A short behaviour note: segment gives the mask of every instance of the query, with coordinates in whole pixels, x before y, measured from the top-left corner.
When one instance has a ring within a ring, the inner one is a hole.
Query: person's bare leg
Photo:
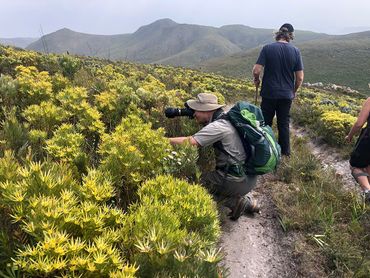
[[[370,190],[370,182],[369,178],[370,172],[367,171],[370,171],[370,167],[369,166],[366,168],[357,168],[353,167],[352,169],[352,173],[355,179],[359,184],[364,191]]]
[[[368,180],[370,184],[370,165],[365,168],[366,171],[369,175]]]

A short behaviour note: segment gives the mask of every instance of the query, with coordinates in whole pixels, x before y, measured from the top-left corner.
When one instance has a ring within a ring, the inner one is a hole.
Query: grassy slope
[[[305,82],[314,82],[335,83],[335,84],[349,86],[363,93],[368,94],[368,84],[370,80],[370,31],[344,36],[338,36],[322,39],[298,43],[297,44],[301,51],[305,67]],[[204,63],[198,66],[204,70],[235,77],[251,78],[251,70],[257,58],[261,47],[260,47],[232,55],[226,58],[218,58]]]
[[[324,269],[328,277],[370,277],[370,242],[368,233],[370,226],[370,206],[364,204],[352,193],[341,189],[341,180],[335,175],[334,171],[323,169],[308,147],[306,139],[294,138],[292,144],[293,154],[289,160],[283,160],[279,169],[277,178],[285,184],[276,183],[273,189],[273,196],[280,212],[282,228],[286,231],[298,231],[305,239],[305,243],[298,243],[295,250],[300,254],[299,258],[302,264],[306,265],[311,277],[322,277],[314,274],[317,270]]]
[[[321,81],[325,83],[332,83],[349,86],[364,93],[368,92],[367,90],[370,79],[370,46],[370,35],[369,37],[340,40],[317,41],[319,43],[310,42],[303,44],[301,48],[306,70],[306,80],[310,82]]]

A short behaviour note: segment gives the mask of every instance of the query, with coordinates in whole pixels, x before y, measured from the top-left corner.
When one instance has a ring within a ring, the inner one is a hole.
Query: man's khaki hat
[[[201,93],[197,95],[197,99],[193,99],[189,100],[186,102],[188,106],[192,109],[196,111],[211,111],[225,106],[226,105],[218,104],[218,100],[217,96],[214,95],[209,93]]]

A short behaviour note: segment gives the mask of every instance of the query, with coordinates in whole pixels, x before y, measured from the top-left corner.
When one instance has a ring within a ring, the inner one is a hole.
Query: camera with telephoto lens
[[[194,117],[194,113],[195,111],[189,107],[187,103],[184,104],[184,106],[186,107],[182,108],[169,107],[165,109],[165,116],[168,118],[172,118],[180,116],[189,116],[187,117],[192,118]]]

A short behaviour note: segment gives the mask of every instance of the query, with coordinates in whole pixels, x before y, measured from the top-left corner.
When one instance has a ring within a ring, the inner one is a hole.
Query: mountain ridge
[[[134,33],[110,35],[99,35],[76,32],[66,27],[46,35],[26,48],[42,52],[68,53],[73,54],[99,57],[114,60],[124,60],[148,64],[164,64],[194,68],[225,75],[244,78],[249,77],[251,69],[256,60],[261,46],[274,41],[274,29],[256,28],[239,24],[225,25],[218,27],[181,23],[165,18],[140,27]],[[331,83],[348,86],[364,93],[368,88],[370,69],[368,62],[370,58],[370,31],[365,31],[342,35],[331,35],[302,30],[295,30],[295,38],[292,43],[301,49],[306,74],[305,81]]]
[[[134,32],[130,34],[106,35],[98,35],[76,32],[66,28],[57,31],[46,35],[37,41],[29,45],[26,49],[45,52],[44,45],[47,45],[47,51],[58,53],[68,52],[72,54],[96,56],[103,58],[118,60],[126,60],[144,63],[164,63],[176,66],[188,66],[193,67],[205,60],[221,56],[225,56],[258,46],[271,40],[273,29],[255,28],[238,24],[229,25],[225,25],[221,27],[216,27],[192,24],[178,23],[168,18],[164,18],[140,27]],[[301,37],[302,41],[329,36],[325,34],[302,31],[306,33]]]

